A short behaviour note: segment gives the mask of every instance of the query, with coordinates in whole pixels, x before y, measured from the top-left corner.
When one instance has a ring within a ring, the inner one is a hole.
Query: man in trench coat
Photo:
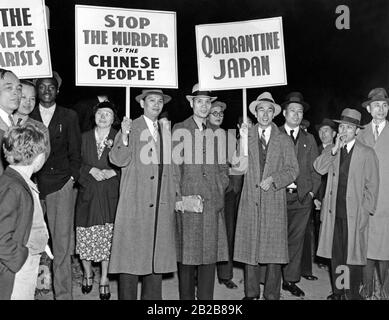
[[[389,187],[389,152],[388,148],[389,140],[389,125],[386,119],[388,112],[388,105],[389,99],[385,88],[376,88],[371,90],[368,96],[368,100],[362,104],[372,116],[372,121],[366,125],[359,133],[357,137],[361,142],[373,148],[377,155],[379,162],[380,183],[377,204],[377,208],[374,216],[370,217],[369,228],[367,260],[367,264],[364,268],[364,294],[366,298],[371,298],[373,294],[374,271],[377,264],[378,269],[382,298],[389,299],[389,199],[388,195]]]
[[[221,261],[228,261],[228,247],[224,214],[224,194],[229,182],[227,161],[219,161],[218,156],[219,139],[213,140],[213,130],[206,128],[206,120],[211,107],[211,102],[217,98],[212,97],[208,91],[200,91],[197,84],[192,87],[192,95],[185,96],[193,110],[193,116],[174,126],[173,131],[173,141],[180,136],[180,143],[184,144],[182,155],[183,163],[179,165],[180,179],[180,191],[183,196],[200,196],[203,200],[203,212],[184,211],[177,214],[177,240],[178,260],[179,292],[181,300],[194,300],[196,296],[195,292],[196,274],[197,270],[197,299],[202,300],[213,300],[216,262]],[[213,157],[208,148],[208,144],[211,140],[215,141]],[[172,151],[179,147],[177,143]]]
[[[375,214],[379,187],[378,159],[374,150],[355,139],[360,123],[361,115],[357,110],[346,108],[341,115],[341,120],[334,120],[340,123],[334,147],[328,145],[314,163],[314,168],[322,175],[328,173],[327,186],[321,210],[321,225],[317,255],[331,259],[332,288],[333,292],[327,299],[331,300],[352,299],[361,299],[359,291],[362,280],[362,266],[366,265],[368,240],[369,216]],[[343,276],[347,280],[341,281]]]
[[[235,238],[234,260],[245,263],[245,299],[254,299],[260,296],[260,271],[265,271],[265,277],[264,299],[279,299],[281,283],[281,264],[288,264],[287,219],[287,209],[285,188],[298,177],[299,168],[292,142],[285,133],[281,132],[271,120],[281,112],[280,106],[275,103],[270,93],[264,92],[254,101],[250,104],[249,109],[258,119],[258,124],[247,130],[247,125],[241,131],[241,154],[233,160],[233,167],[235,171],[239,168],[245,172],[244,181],[238,214]],[[245,143],[248,147],[247,152],[248,156],[244,156]],[[260,268],[259,264],[263,264],[267,268]]]
[[[112,149],[109,155],[110,161],[115,165],[122,168],[119,199],[115,221],[109,273],[119,273],[119,300],[137,300],[138,277],[142,276],[143,282],[141,299],[148,300],[162,300],[162,274],[176,271],[177,267],[175,236],[175,210],[176,194],[178,185],[174,175],[173,164],[170,160],[169,135],[158,123],[158,117],[165,103],[169,102],[171,98],[159,89],[144,90],[135,98],[144,110],[144,114],[133,121],[125,117],[122,123],[122,129],[117,135]]]

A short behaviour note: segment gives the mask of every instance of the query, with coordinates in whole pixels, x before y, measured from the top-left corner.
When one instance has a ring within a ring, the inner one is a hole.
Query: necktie
[[[11,124],[10,126],[13,126],[15,125],[14,120],[11,114],[9,114],[8,117],[10,121],[10,125]]]
[[[204,132],[207,128],[205,124],[203,122],[202,124],[202,129]]]
[[[297,140],[296,138],[295,140],[294,134],[293,136],[294,130],[290,130],[290,135],[292,139],[294,144],[296,144]]]
[[[380,125],[375,125],[374,136],[376,142],[378,140],[379,132],[378,130],[379,126]]]
[[[158,139],[158,126],[157,122],[154,122],[153,124],[154,128],[153,136],[155,143]]]
[[[22,119],[23,118],[19,118],[17,121],[17,125],[16,123],[17,126],[21,125]]]
[[[262,145],[262,149],[265,150],[266,148],[267,143],[266,142],[265,134],[265,130],[262,130],[261,137],[260,135],[260,140]]]

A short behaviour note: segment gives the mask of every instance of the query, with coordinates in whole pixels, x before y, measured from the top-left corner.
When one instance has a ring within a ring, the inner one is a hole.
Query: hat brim
[[[204,98],[210,98],[212,103],[214,101],[219,97],[213,97],[205,95],[198,95],[194,96],[190,95],[186,95],[186,99],[190,102],[191,101],[195,98],[197,97]]]
[[[260,101],[256,100],[252,102],[251,102],[249,106],[249,109],[252,114],[256,117],[257,115],[256,111],[256,107],[262,102],[266,102],[272,104],[274,108],[274,117],[281,113],[281,109],[280,105],[267,101]]]
[[[376,99],[371,99],[362,103],[362,107],[366,108],[369,104],[375,101],[384,101],[388,103],[389,103],[389,98],[378,98]]]
[[[145,97],[149,95],[154,94],[159,95],[163,97],[163,103],[165,104],[172,100],[170,96],[157,91],[148,91],[147,93],[143,93],[135,97],[135,99],[139,104],[140,102],[140,100],[144,100]]]
[[[319,129],[325,126],[327,126],[333,129],[334,130],[336,130],[336,126],[335,124],[333,125],[322,123],[320,124],[315,125],[316,132],[317,131],[321,130]]]
[[[340,124],[342,124],[340,123],[354,125],[358,128],[363,128],[365,127],[359,124],[353,123],[349,121],[343,120],[334,120],[333,118],[332,122],[333,121]]]
[[[285,109],[288,105],[292,103],[296,103],[302,105],[303,107],[303,112],[307,112],[310,108],[310,105],[307,103],[303,101],[304,102],[292,101],[289,100],[284,102],[281,105],[282,109]]]

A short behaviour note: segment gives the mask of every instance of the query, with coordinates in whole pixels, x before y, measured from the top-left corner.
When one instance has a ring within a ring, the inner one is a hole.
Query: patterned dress
[[[82,139],[82,147],[81,151],[82,163],[79,182],[81,186],[78,196],[76,210],[76,251],[80,256],[81,259],[89,260],[97,262],[109,260],[110,255],[113,231],[113,227],[118,199],[119,191],[120,172],[118,168],[109,163],[108,154],[112,146],[116,133],[115,129],[111,129],[108,135],[101,143],[97,143],[94,129],[83,134]],[[89,172],[93,167],[100,169],[114,169],[118,175],[106,180],[100,181],[95,180]]]

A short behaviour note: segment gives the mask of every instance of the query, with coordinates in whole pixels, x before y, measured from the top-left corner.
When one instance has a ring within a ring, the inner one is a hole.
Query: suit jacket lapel
[[[8,130],[9,126],[5,123],[3,119],[0,117],[0,129],[4,131],[4,132]]]
[[[268,144],[266,160],[265,165],[263,172],[263,178],[265,178],[268,176],[268,172],[271,167],[272,163],[276,163],[276,159],[279,155],[279,137],[280,131],[276,125],[272,123],[272,126],[270,138]]]
[[[248,143],[249,157],[251,153],[252,161],[249,161],[249,163],[253,163],[253,171],[255,176],[254,178],[257,183],[260,183],[259,168],[260,164],[259,159],[259,147],[258,128],[258,124],[255,125],[255,126],[250,129],[249,128],[248,137]]]

